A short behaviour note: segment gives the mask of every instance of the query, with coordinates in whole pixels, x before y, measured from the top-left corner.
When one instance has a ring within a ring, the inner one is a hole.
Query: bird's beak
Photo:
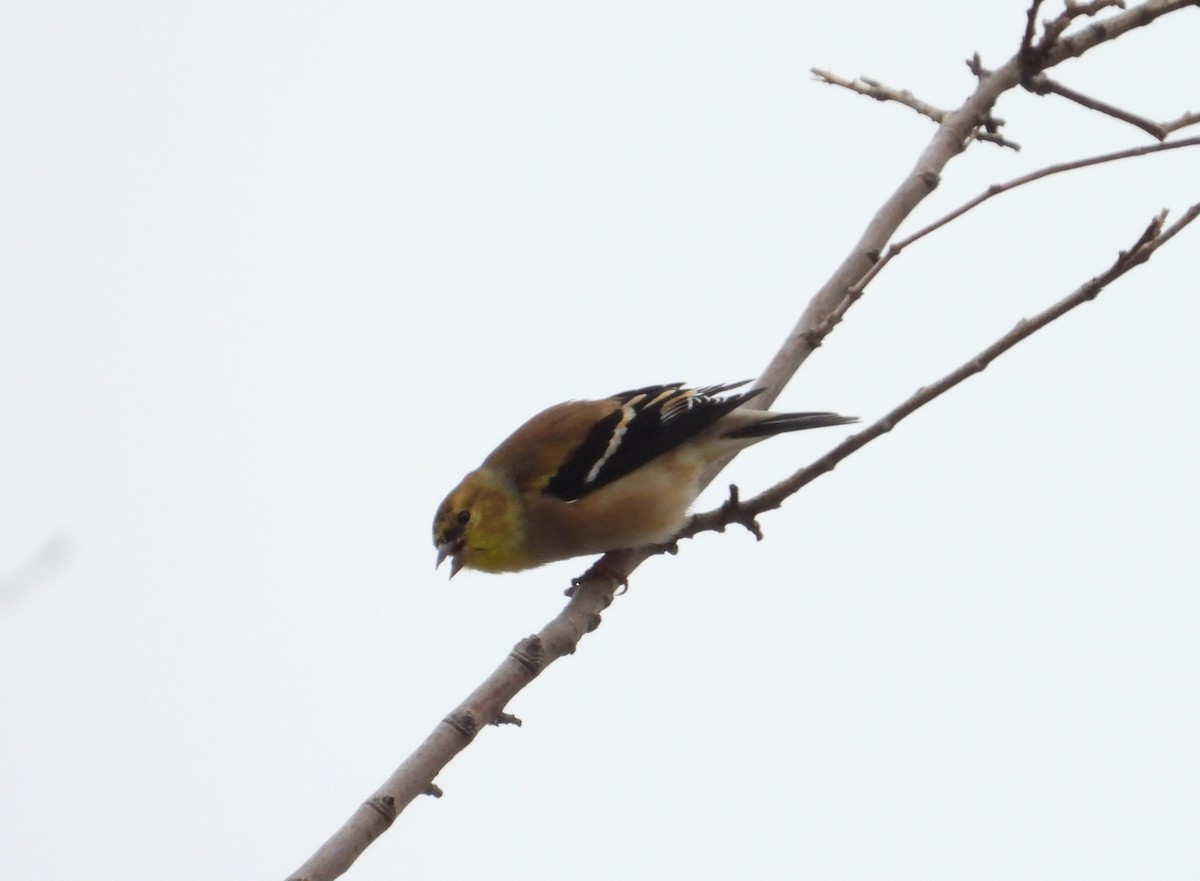
[[[436,570],[447,557],[451,558],[449,577],[453,578],[463,567],[464,563],[463,556],[463,541],[446,540],[437,545],[437,557],[435,565]]]

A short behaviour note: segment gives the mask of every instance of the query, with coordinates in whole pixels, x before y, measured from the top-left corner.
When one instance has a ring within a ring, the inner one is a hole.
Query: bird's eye
[[[466,524],[470,519],[470,512],[466,510],[458,512],[456,519],[461,524]]]

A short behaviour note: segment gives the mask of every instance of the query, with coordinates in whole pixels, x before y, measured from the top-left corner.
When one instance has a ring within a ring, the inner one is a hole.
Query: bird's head
[[[451,578],[463,567],[492,572],[510,571],[520,567],[518,558],[523,547],[523,527],[517,492],[508,481],[491,471],[481,468],[469,474],[446,498],[439,507],[433,525],[433,541],[437,551],[437,566],[449,556]]]

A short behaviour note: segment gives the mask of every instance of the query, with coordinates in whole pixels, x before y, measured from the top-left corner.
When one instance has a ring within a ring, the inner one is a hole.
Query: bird
[[[715,462],[750,445],[780,433],[857,422],[856,418],[829,412],[778,413],[742,407],[767,389],[760,387],[725,395],[750,383],[746,381],[692,388],[678,382],[623,391],[599,400],[571,400],[545,409],[516,429],[447,495],[434,517],[433,536],[438,566],[449,557],[451,578],[464,568],[493,573],[520,571],[574,557],[667,542],[680,530],[699,491],[701,474]]]

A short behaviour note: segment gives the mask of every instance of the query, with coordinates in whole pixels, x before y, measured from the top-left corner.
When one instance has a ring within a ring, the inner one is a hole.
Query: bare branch
[[[1018,56],[1025,73],[1022,83],[1024,88],[1038,95],[1055,94],[1081,105],[1139,128],[1161,141],[1172,131],[1196,121],[1192,114],[1186,114],[1174,123],[1158,123],[1072,89],[1036,71],[1057,63],[1049,57],[1061,35],[1076,18],[1095,15],[1109,7],[1125,8],[1124,0],[1098,0],[1085,4],[1068,1],[1063,12],[1053,19],[1044,22],[1044,31],[1041,39],[1034,43],[1035,17],[1042,0],[1035,0],[1027,12],[1026,30]],[[1165,4],[1148,4],[1131,12],[1132,18],[1123,17],[1114,23],[1124,32],[1140,16],[1152,16],[1157,10],[1148,8]],[[977,53],[967,63],[972,73],[981,78],[990,74]],[[1093,29],[1102,34],[1107,34],[1111,19],[1093,24]],[[1060,48],[1075,52],[1074,43],[1064,42]]]
[[[1174,121],[1163,123],[1158,123],[1072,89],[1042,74],[1031,78],[1025,85],[1027,89],[1039,95],[1056,94],[1089,109],[1096,111],[1132,125],[1146,132],[1161,141],[1174,131],[1200,121],[1200,114],[1186,113]]]
[[[1162,127],[1166,132],[1171,133],[1185,127],[1200,123],[1200,113],[1187,112],[1177,119],[1167,123],[1162,124]]]
[[[968,145],[972,130],[989,117],[999,96],[1028,78],[1168,14],[1196,4],[1196,0],[1149,0],[1067,36],[1061,36],[1066,26],[1055,31],[1055,39],[1047,44],[1045,33],[1038,45],[1045,50],[1032,70],[1020,52],[993,71],[980,71],[976,88],[958,109],[945,115],[938,131],[899,188],[887,199],[845,259],[812,298],[782,346],[757,381],[769,389],[755,401],[756,406],[768,407],[794,374],[820,343],[823,337],[814,334],[876,262],[899,225],[936,186],[943,168]],[[1102,0],[1101,4],[1072,4],[1069,21],[1095,9],[1102,9],[1116,4]]]
[[[1094,16],[1108,8],[1116,8],[1125,9],[1124,0],[1094,0],[1090,3],[1078,3],[1073,0],[1066,0],[1064,10],[1053,18],[1043,22],[1043,33],[1041,38],[1027,55],[1027,59],[1033,62],[1035,67],[1040,65],[1049,51],[1059,40],[1062,35],[1077,18]],[[1106,22],[1100,22],[1095,25],[1102,28]]]
[[[985,369],[990,363],[1025,339],[1075,308],[1093,299],[1111,283],[1147,260],[1161,247],[1200,215],[1200,203],[1192,205],[1170,228],[1164,229],[1166,210],[1155,217],[1128,250],[1119,252],[1117,258],[1107,270],[1086,282],[1062,300],[1030,319],[1023,319],[1009,332],[975,356],[931,385],[921,388],[905,401],[865,429],[851,436],[807,467],[748,501],[739,503],[735,494],[720,508],[694,516],[676,539],[688,538],[705,531],[722,531],[730,523],[739,523],[754,531],[757,527],[755,519],[760,513],[780,507],[787,498],[818,477],[833,470],[837,464],[873,440],[892,430],[900,421],[973,375]]]
[[[1037,73],[1054,66],[1069,58],[1077,57],[1103,43],[1119,38],[1130,31],[1150,24],[1163,16],[1197,4],[1195,0],[1148,0],[1121,13],[1096,22],[1091,26],[1056,41],[1049,47]],[[1110,2],[1105,5],[1124,5],[1117,2]]]
[[[1040,95],[1056,94],[1089,109],[1096,111],[1132,125],[1148,133],[1160,141],[1166,138],[1168,131],[1161,125],[1069,88],[1041,74],[1032,78],[1025,88]]]
[[[946,115],[939,132],[901,186],[884,204],[849,255],[811,300],[785,343],[756,383],[769,388],[754,404],[767,408],[790,378],[861,295],[863,287],[883,268],[878,264],[893,257],[883,254],[888,240],[904,219],[937,184],[941,169],[966,146],[966,137],[978,120],[988,118],[999,95],[1048,68],[1149,23],[1166,14],[1195,4],[1197,0],[1149,0],[1069,37],[1057,39],[1073,19],[1113,6],[1124,6],[1116,0],[1100,0],[1090,4],[1069,3],[1058,25],[1039,40],[1035,72],[1027,53],[1020,51],[996,70],[986,70],[977,54],[967,62],[979,81],[976,90],[959,109]],[[1197,121],[1189,114],[1177,121],[1181,127]],[[1027,16],[1035,16],[1039,2],[1034,2]],[[1052,32],[1056,41],[1047,41],[1047,35]]]
[[[549,664],[561,656],[572,653],[582,636],[596,628],[600,613],[612,599],[601,592],[588,590],[579,592],[555,618],[538,633],[519,642],[501,664],[457,709],[444,718],[422,743],[385,782],[288,881],[321,881],[341,876],[368,845],[382,834],[411,801],[421,794],[441,794],[433,779],[467,745],[485,725],[511,723],[515,719],[503,711],[508,702]]]
[[[831,72],[814,67],[809,69],[815,79],[826,84],[838,86],[879,101],[892,101],[908,107],[935,122],[940,123],[948,112],[919,99],[907,90],[897,90],[876,80],[861,76],[853,80],[848,80]]]
[[[933,138],[909,173],[872,219],[849,254],[810,300],[796,324],[756,383],[769,389],[756,400],[764,408],[768,406],[822,340],[812,333],[845,298],[851,286],[869,271],[900,224],[937,185],[942,170],[952,158],[964,149],[979,121],[989,115],[999,96],[1020,82],[1020,70],[1016,61],[1010,61],[999,70],[979,80],[973,93],[956,111],[946,114]]]

